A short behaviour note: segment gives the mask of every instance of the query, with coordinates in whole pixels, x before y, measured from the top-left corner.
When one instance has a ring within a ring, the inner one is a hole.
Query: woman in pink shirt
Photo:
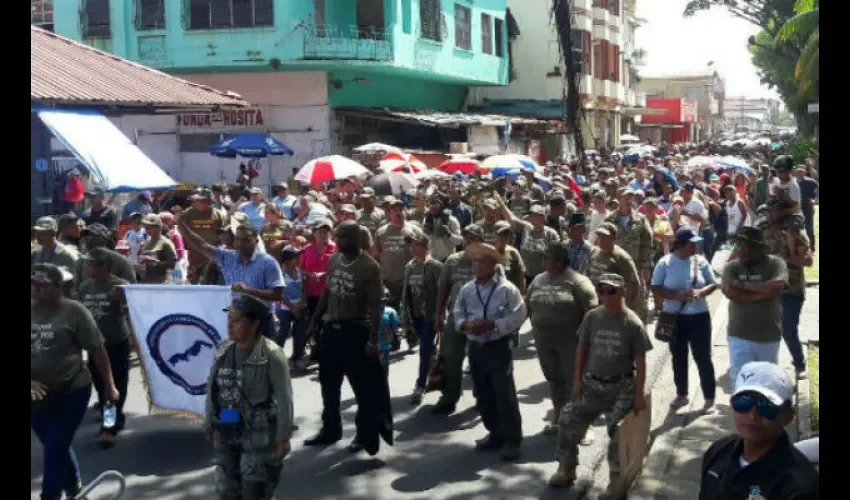
[[[301,267],[304,278],[305,289],[307,301],[308,320],[315,312],[326,285],[326,275],[331,255],[336,252],[336,245],[330,241],[333,224],[328,220],[321,220],[317,224],[313,234],[313,242],[305,246],[301,255]],[[317,331],[321,331],[321,322],[316,321]],[[311,351],[311,361],[315,358],[315,351]]]
[[[174,214],[170,212],[162,212],[158,214],[163,224],[163,233],[174,245],[178,261],[172,271],[171,276],[172,282],[180,284],[185,283],[188,266],[187,254],[182,237],[176,226],[176,218]]]

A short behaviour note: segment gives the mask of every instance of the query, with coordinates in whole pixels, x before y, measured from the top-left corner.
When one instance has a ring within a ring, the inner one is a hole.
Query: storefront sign
[[[223,111],[212,113],[194,113],[177,115],[177,124],[178,128],[187,129],[211,129],[244,127],[249,128],[263,127],[265,123],[263,112],[258,108],[249,108],[245,109]]]

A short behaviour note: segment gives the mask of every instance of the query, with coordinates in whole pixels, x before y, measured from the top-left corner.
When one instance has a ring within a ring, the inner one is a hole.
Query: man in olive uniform
[[[585,238],[587,231],[587,218],[584,212],[575,212],[570,217],[568,221],[568,234],[567,247],[569,250],[569,264],[570,268],[585,276],[588,276],[591,257],[596,247]]]
[[[762,229],[764,241],[768,246],[768,252],[785,260],[788,270],[788,283],[781,296],[782,308],[782,332],[784,340],[791,354],[798,380],[807,377],[804,351],[799,338],[799,326],[800,316],[805,299],[806,283],[804,268],[812,265],[812,257],[808,237],[804,231],[801,216],[796,213],[797,203],[787,198],[781,191],[779,196],[770,200],[767,205],[767,217],[759,221],[758,226]]]
[[[33,229],[38,246],[31,251],[31,265],[40,264],[51,264],[71,270],[76,269],[79,256],[77,252],[70,247],[63,244],[57,240],[58,224],[54,217],[46,216],[38,219]]]
[[[499,204],[495,199],[487,198],[480,203],[483,211],[483,218],[479,220],[475,223],[482,231],[483,242],[491,245],[495,244],[496,235],[495,230],[495,225],[498,220],[499,210]],[[494,192],[495,197],[499,195]]]
[[[557,193],[549,199],[549,211],[546,217],[546,225],[556,230],[562,239],[566,239],[568,231],[568,222],[570,215],[578,210],[573,204],[568,202],[567,198],[561,193]]]
[[[608,458],[611,482],[620,474],[619,445],[616,432],[619,422],[633,410],[638,413],[646,408],[644,393],[646,370],[646,352],[653,348],[642,321],[624,304],[625,280],[618,274],[603,274],[596,283],[601,306],[588,312],[579,327],[579,344],[576,356],[575,377],[570,403],[565,406],[559,420],[559,432],[556,453],[559,468],[549,481],[550,486],[559,487],[571,485],[575,481],[578,462],[578,445],[592,422],[604,413],[610,441],[608,449]]]
[[[105,256],[110,260],[109,268],[111,274],[131,284],[136,283],[136,274],[132,262],[127,258],[111,249],[113,243],[112,236],[112,232],[107,227],[100,223],[94,223],[82,230],[82,234],[85,248],[90,252],[95,249],[99,249],[100,253]],[[77,263],[76,270],[76,283],[80,285],[86,278],[84,260],[80,259]]]
[[[444,361],[444,385],[440,399],[432,409],[435,414],[449,415],[454,412],[462,391],[463,362],[465,358],[467,341],[466,336],[456,328],[453,316],[455,301],[461,288],[475,276],[471,258],[463,250],[450,255],[445,263],[440,277],[436,313],[436,327],[439,337],[440,352]],[[476,224],[471,224],[462,230],[464,247],[483,241],[483,230]],[[448,310],[448,319],[445,318]]]
[[[406,221],[403,202],[393,198],[388,209],[388,222],[380,227],[374,234],[374,243],[381,269],[381,273],[384,285],[389,291],[389,306],[398,310],[404,283],[404,274],[405,266],[410,259],[410,252],[407,239],[412,237],[421,232],[419,226]]]
[[[634,262],[627,252],[615,243],[617,236],[618,228],[610,222],[606,222],[594,232],[597,236],[597,245],[591,255],[588,271],[588,276],[596,286],[602,275],[611,273],[620,275],[625,280],[626,292],[626,305],[634,311],[639,307],[640,293],[640,279]]]
[[[375,198],[376,194],[374,189],[370,187],[365,187],[360,194],[359,199],[362,208],[355,219],[358,224],[368,229],[373,236],[379,228],[387,222],[387,218],[385,212],[381,209],[375,206]]]
[[[526,194],[526,190],[527,184],[524,178],[518,178],[514,184],[514,189],[510,197],[507,202],[507,206],[516,217],[523,220],[529,212],[531,205],[531,199]]]
[[[231,324],[242,324],[229,327],[229,338],[219,344],[209,374],[203,427],[208,438],[214,441],[216,491],[222,500],[236,499],[247,500],[272,500],[279,479],[283,459],[291,449],[290,439],[293,431],[293,397],[288,363],[283,350],[272,340],[262,335],[264,321],[270,317],[269,306],[258,298],[243,294],[233,299],[226,311]],[[253,334],[243,330],[246,319],[249,324],[258,320],[261,324]]]
[[[198,189],[190,198],[192,206],[183,213],[180,218],[187,223],[188,227],[202,238],[208,245],[218,246],[218,231],[222,226],[227,225],[229,218],[224,211],[214,208],[211,191],[204,189]],[[189,261],[188,276],[190,283],[197,283],[204,268],[209,261],[202,253],[189,251],[188,256]]]
[[[619,190],[619,209],[608,217],[606,221],[614,224],[618,230],[616,243],[627,252],[634,262],[641,280],[641,285],[639,289],[639,297],[635,304],[637,308],[633,309],[645,323],[648,311],[646,304],[646,285],[650,280],[653,268],[652,255],[652,243],[653,235],[651,227],[645,217],[634,209],[634,191],[626,187]]]

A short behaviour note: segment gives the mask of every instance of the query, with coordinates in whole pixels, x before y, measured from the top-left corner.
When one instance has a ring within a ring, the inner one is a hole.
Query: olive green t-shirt
[[[729,336],[755,342],[779,342],[782,338],[781,317],[782,319],[781,296],[777,296],[769,300],[744,304],[729,300],[728,313],[729,317],[727,331]],[[721,282],[724,286],[732,280],[738,280],[742,285],[762,283],[773,281],[783,281],[787,283],[789,278],[788,271],[785,261],[773,255],[768,255],[762,261],[748,264],[744,264],[741,260],[731,260],[724,268]]]
[[[602,252],[600,248],[594,248],[590,258],[590,263],[588,271],[588,276],[595,285],[598,281],[602,274],[612,273],[617,274],[623,277],[627,286],[637,286],[640,279],[636,267],[632,258],[620,246],[615,246],[613,252],[609,254]]]
[[[400,310],[402,322],[409,322],[415,319],[433,320],[435,316],[438,284],[444,264],[429,256],[424,260],[411,259],[406,265],[402,312]]]
[[[440,277],[440,288],[449,290],[446,305],[449,315],[453,310],[455,301],[462,287],[474,277],[474,272],[472,260],[467,258],[464,251],[459,251],[449,256],[445,262]]]
[[[129,333],[125,319],[121,302],[116,293],[121,291],[116,288],[129,283],[110,274],[105,281],[100,281],[88,279],[81,284],[78,293],[78,299],[91,313],[107,345],[112,345],[123,341],[128,337]]]
[[[78,301],[62,298],[57,306],[50,310],[31,306],[31,379],[45,384],[49,389],[66,391],[81,388],[91,383],[91,377],[82,356],[83,349],[90,352],[103,347],[104,340],[91,313]]]
[[[370,322],[372,314],[377,314],[382,310],[383,286],[381,280],[381,273],[379,263],[363,252],[352,262],[343,261],[343,253],[337,252],[332,255],[328,264],[326,289],[327,297],[327,308],[323,320],[327,322],[352,320]]]
[[[159,283],[164,281],[167,277],[170,269],[172,269],[178,260],[175,248],[172,242],[166,236],[161,236],[155,240],[151,239],[147,240],[142,246],[139,253],[140,256],[149,256],[155,258],[160,262],[170,264],[168,268],[158,266],[146,265],[142,277],[143,281],[150,283]]]
[[[510,245],[506,245],[500,264],[502,264],[506,279],[523,291],[525,282],[526,268],[522,258],[518,250]]]
[[[384,282],[402,285],[404,278],[404,271],[406,263],[411,259],[410,247],[405,238],[415,236],[420,230],[411,223],[405,223],[401,228],[397,227],[391,224],[382,225],[375,234],[374,243],[380,259],[381,276]]]
[[[482,219],[474,223],[483,229],[483,242],[491,245],[495,245],[496,234],[495,233],[495,225],[496,221],[492,222],[486,222],[486,220]]]
[[[557,276],[553,276],[546,272],[539,274],[531,283],[526,293],[526,300],[531,310],[531,323],[534,329],[543,334],[551,334],[578,342],[577,331],[586,311],[598,305],[598,300],[594,286],[588,278],[571,269],[566,269],[563,273]]]
[[[110,249],[103,247],[102,250],[108,258],[110,262],[110,273],[115,276],[131,284],[136,283],[136,274],[132,262],[122,255]],[[75,280],[78,286],[88,279],[86,274],[85,265],[85,260],[79,259],[77,262]]]
[[[770,248],[769,253],[783,259],[786,263],[788,270],[788,285],[783,293],[792,293],[805,295],[806,289],[806,281],[804,271],[804,267],[791,264],[787,261],[791,255],[788,243],[788,232],[790,231],[796,246],[796,252],[799,254],[804,254],[810,249],[810,243],[807,235],[802,231],[798,229],[784,229],[779,226],[771,224],[764,224],[759,226],[763,228],[763,237],[765,242]]]
[[[373,234],[383,225],[388,221],[385,213],[382,209],[375,207],[372,211],[368,213],[364,210],[360,210],[357,214],[356,221],[359,225],[366,227]]]
[[[283,247],[278,245],[277,249],[275,244],[286,239],[286,235],[285,226],[282,224],[266,224],[260,232],[259,236],[262,240],[265,248],[268,254],[275,258],[276,261],[280,262]]]
[[[642,321],[633,311],[627,308],[620,313],[612,315],[602,306],[587,313],[579,328],[579,344],[587,346],[589,350],[586,371],[597,377],[607,378],[620,376],[634,371],[634,359],[652,349],[652,345]]]
[[[37,247],[31,251],[31,265],[42,263],[46,263],[53,264],[59,267],[65,267],[69,272],[73,273],[77,268],[77,263],[79,259],[79,254],[73,248],[58,242],[57,242],[52,251],[48,251],[41,247]]]
[[[531,276],[536,276],[545,271],[545,256],[549,243],[560,241],[561,237],[559,233],[550,227],[544,225],[541,230],[535,230],[531,224],[523,221],[518,221],[523,235],[519,250],[521,256],[526,267],[526,275]]]
[[[227,223],[227,217],[223,215],[222,211],[215,209],[211,209],[210,213],[203,214],[193,207],[191,207],[182,214],[181,219],[186,221],[188,226],[206,242],[211,245],[218,246],[218,230]]]

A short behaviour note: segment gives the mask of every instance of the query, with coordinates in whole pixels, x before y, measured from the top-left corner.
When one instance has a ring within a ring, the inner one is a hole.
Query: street
[[[428,394],[420,408],[411,407],[408,402],[418,364],[417,353],[396,352],[390,371],[397,445],[383,448],[374,458],[363,453],[352,457],[345,448],[353,437],[355,408],[353,395],[346,382],[343,388],[344,439],[336,445],[325,449],[304,448],[303,441],[318,430],[321,402],[316,371],[294,379],[296,421],[300,428],[292,439],[293,450],[286,460],[277,494],[277,499],[417,499],[538,498],[565,499],[582,498],[591,486],[589,478],[595,478],[594,492],[607,483],[607,465],[604,459],[608,439],[603,426],[597,427],[593,444],[580,447],[581,457],[577,487],[570,490],[550,490],[545,484],[555,467],[553,459],[555,436],[542,436],[543,420],[550,407],[547,388],[532,345],[516,350],[515,375],[525,434],[520,461],[502,464],[496,454],[475,452],[472,443],[486,433],[475,411],[469,376],[465,376],[464,392],[456,413],[448,418],[433,416],[429,410],[439,395]],[[95,441],[99,427],[91,410],[76,436],[75,447],[86,483],[105,470],[117,470],[127,477],[126,499],[210,499],[214,494],[211,445],[205,441],[198,423],[149,414],[139,368],[133,369],[127,406],[128,424],[114,450],[100,450]],[[647,362],[647,385],[653,392],[653,429],[662,424],[668,413],[667,403],[674,393],[670,377],[660,377],[664,370],[669,371],[669,350],[655,340]],[[37,499],[42,471],[42,448],[33,434],[31,450],[31,495]],[[117,487],[106,482],[88,497],[92,500],[109,499]],[[719,291],[710,298],[712,309],[722,300]]]

